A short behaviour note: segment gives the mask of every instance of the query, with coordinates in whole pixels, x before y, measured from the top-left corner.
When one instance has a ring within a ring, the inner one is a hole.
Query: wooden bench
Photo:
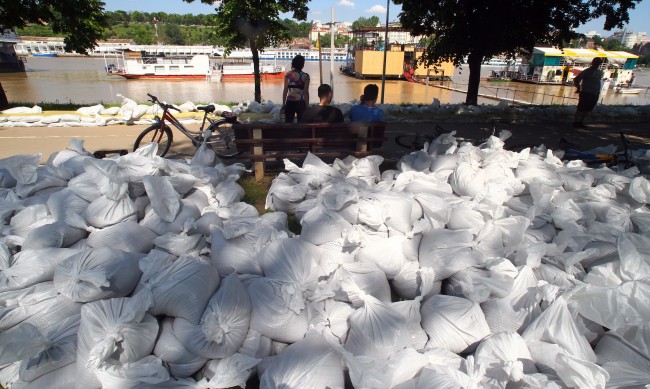
[[[344,122],[342,123],[301,123],[297,124],[277,123],[240,123],[233,125],[237,149],[244,152],[247,157],[254,163],[255,176],[257,180],[264,176],[267,159],[302,159],[310,152],[320,157],[332,157],[343,158],[350,155],[357,157],[362,157],[374,154],[379,154],[384,141],[386,122]]]

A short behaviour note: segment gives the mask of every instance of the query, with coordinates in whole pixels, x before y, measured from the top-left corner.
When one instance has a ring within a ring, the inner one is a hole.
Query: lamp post
[[[386,15],[385,35],[384,38],[384,51],[383,64],[382,79],[381,100],[381,104],[385,103],[384,102],[385,89],[386,69],[387,56],[388,42],[388,34],[389,12],[389,8],[390,0],[387,0]]]

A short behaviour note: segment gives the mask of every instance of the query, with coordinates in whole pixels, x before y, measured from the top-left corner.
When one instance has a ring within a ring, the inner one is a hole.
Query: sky
[[[317,20],[328,23],[331,19],[332,6],[334,9],[334,21],[339,22],[352,22],[361,17],[377,16],[383,24],[386,19],[387,2],[380,0],[313,0],[308,3],[309,10],[308,21]],[[109,11],[124,10],[124,11],[161,12],[183,14],[204,14],[213,13],[216,6],[206,5],[197,0],[192,3],[188,3],[182,0],[103,0],[106,4],[105,9]],[[642,0],[630,14],[630,21],[625,28],[634,32],[645,32],[650,36],[650,0]],[[597,19],[578,28],[577,32],[586,33],[592,30],[605,37],[612,34],[603,29],[604,19]],[[390,2],[389,6],[389,21],[396,21],[401,7]],[[291,18],[291,15],[282,15],[283,18]]]

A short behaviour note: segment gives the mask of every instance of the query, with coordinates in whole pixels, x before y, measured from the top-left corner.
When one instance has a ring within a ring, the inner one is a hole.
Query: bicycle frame
[[[157,104],[163,108],[163,113],[161,118],[155,117],[155,120],[160,123],[163,127],[167,123],[171,125],[177,129],[191,140],[194,146],[198,146],[202,140],[202,132],[205,126],[207,120],[211,125],[218,121],[209,118],[207,110],[204,113],[203,119],[201,125],[201,126],[198,132],[194,132],[188,129],[175,117],[169,112],[169,108],[160,104]]]

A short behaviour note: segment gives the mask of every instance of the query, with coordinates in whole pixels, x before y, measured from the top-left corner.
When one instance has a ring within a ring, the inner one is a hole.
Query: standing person
[[[591,61],[591,66],[580,73],[574,79],[574,84],[576,87],[576,93],[579,93],[579,98],[574,119],[573,127],[582,128],[586,127],[583,122],[586,117],[593,109],[596,106],[602,86],[601,82],[604,74],[599,68],[603,61],[601,57],[596,57]]]
[[[285,123],[294,123],[294,117],[297,117],[299,122],[302,117],[303,113],[309,103],[309,84],[310,78],[309,74],[302,72],[304,66],[305,60],[304,56],[300,55],[296,55],[292,60],[292,70],[286,73],[284,82],[283,99],[283,107],[285,114]]]
[[[350,117],[351,121],[384,121],[384,114],[382,110],[375,106],[380,88],[375,84],[368,84],[364,89],[364,93],[361,97],[361,101],[359,105],[355,105],[350,111]]]
[[[320,122],[337,123],[343,122],[344,118],[341,110],[330,105],[333,98],[333,90],[329,84],[321,84],[318,89],[318,96],[320,100],[319,104],[306,109],[300,121],[306,123],[316,123]]]
[[[627,83],[627,87],[629,88],[632,87],[633,83],[634,83],[635,75],[634,73],[631,73],[631,75]]]

